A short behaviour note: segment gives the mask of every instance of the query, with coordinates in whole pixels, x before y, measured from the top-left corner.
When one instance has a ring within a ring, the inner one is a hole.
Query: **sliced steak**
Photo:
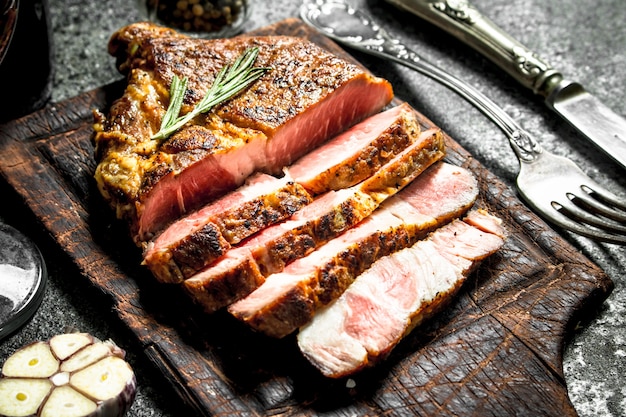
[[[287,169],[289,174],[309,191],[314,194],[320,194],[330,190],[336,190],[350,187],[375,174],[377,170],[388,162],[401,151],[417,140],[420,130],[414,111],[406,102],[386,111],[377,114],[354,126],[303,157]]]
[[[497,251],[504,243],[501,226],[497,225],[498,220],[487,214],[474,212],[473,217],[492,217],[487,221],[496,226],[495,230],[481,230],[461,220],[457,220],[433,232],[429,238],[418,242],[413,246],[378,260],[366,271],[334,302],[319,311],[311,322],[302,327],[297,338],[299,346],[304,356],[327,377],[337,378],[347,376],[385,358],[401,339],[415,327],[446,305],[457,292],[469,274],[484,258]]]
[[[443,215],[443,221],[451,217],[458,217],[465,213],[467,209],[474,201],[479,191],[477,179],[465,169],[442,161],[434,164],[421,174],[400,193],[390,200],[395,201],[400,200],[408,204],[422,214],[438,219]]]
[[[395,193],[444,155],[442,134],[437,130],[430,130],[421,134],[412,144],[377,171],[374,181],[365,180],[368,192],[372,191],[373,198],[367,193],[362,192],[363,184],[358,184],[348,189],[327,192],[309,205],[298,211],[288,220],[265,229],[244,243],[240,250],[226,252],[228,256],[217,261],[219,267],[214,269],[212,265],[184,282],[184,287],[194,300],[208,313],[228,305],[224,301],[234,302],[248,295],[251,290],[250,282],[263,282],[265,276],[281,271],[287,264],[306,255],[321,245],[353,226],[373,212],[382,201]],[[221,264],[226,263],[232,266],[239,260],[240,264],[236,268],[241,269],[247,266],[251,268],[245,273],[233,274]],[[225,286],[224,282],[229,282],[229,296],[221,295],[217,289]],[[237,276],[241,276],[242,282],[240,286],[236,284]],[[250,256],[256,263],[253,268]],[[255,276],[258,272],[263,276]]]
[[[181,282],[183,279],[191,276],[223,255],[229,248],[257,232],[290,216],[299,209],[312,201],[311,196],[287,175],[279,179],[266,174],[255,174],[243,186],[195,212],[176,221],[147,246],[143,262],[153,273],[159,281],[169,283]]]
[[[327,193],[296,213],[290,220],[268,227],[238,247],[229,250],[223,258],[183,282],[184,288],[191,298],[207,312],[213,312],[245,297],[264,282],[267,275],[283,269],[285,265],[295,259],[303,257],[333,237],[355,225],[374,211],[377,206],[373,200],[354,188]]]
[[[402,221],[386,209],[371,215],[358,225],[337,238],[330,241],[304,258],[300,258],[287,266],[284,271],[270,275],[262,285],[247,297],[233,304],[228,308],[229,312],[255,329],[273,337],[283,337],[310,320],[316,308],[329,302],[338,296],[351,282],[354,277],[364,270],[379,257],[407,244],[409,238]],[[432,223],[425,226],[433,227]]]
[[[357,276],[378,259],[389,254],[410,246],[436,228],[472,207],[478,192],[477,184],[470,172],[461,168],[454,168],[455,175],[449,175],[448,169],[435,166],[433,174],[437,179],[425,174],[430,180],[424,180],[404,190],[381,205],[379,209],[355,227],[345,232],[310,254],[291,263],[282,272],[270,275],[261,286],[245,298],[231,305],[227,311],[255,329],[273,337],[283,337],[310,321],[317,309],[337,298]],[[436,198],[440,200],[439,211],[432,211],[428,215],[420,213],[410,202],[416,200],[409,195],[417,190],[425,198]],[[446,181],[450,181],[450,187],[463,192],[443,194],[438,190],[440,186],[446,186]],[[457,180],[457,185],[451,185]]]
[[[381,203],[411,183],[414,179],[419,177],[422,172],[445,156],[445,145],[442,133],[439,129],[430,129],[421,133],[417,140],[397,155],[382,168],[373,175],[359,184],[361,191],[369,195],[377,201]]]
[[[244,297],[252,292],[265,281],[265,277],[260,271],[257,263],[248,248],[232,248],[219,260],[182,283],[183,287],[195,304],[202,308],[206,313],[212,313]]]
[[[95,134],[97,168],[95,175],[100,192],[116,211],[118,217],[128,219],[136,242],[148,241],[168,223],[242,184],[247,177],[257,170],[275,174],[330,138],[384,108],[393,98],[392,86],[385,80],[378,78],[301,38],[276,36],[255,37],[247,36],[213,40],[190,38],[148,23],[136,23],[120,29],[110,39],[109,52],[118,59],[119,70],[128,75],[128,84],[124,93],[111,107],[107,116],[96,113]],[[159,128],[169,100],[169,88],[174,75],[189,79],[181,113],[189,112],[203,97],[220,69],[233,61],[248,47],[258,47],[259,53],[255,66],[272,68],[265,75],[236,97],[195,119],[164,141],[149,139]]]
[[[290,220],[276,225],[264,231],[256,238],[246,244],[259,266],[260,271],[266,276],[283,270],[285,266],[297,259],[303,257],[336,236],[354,226],[373,213],[378,206],[368,195],[363,193],[358,188],[352,187],[347,189],[330,192],[321,197],[312,204],[295,213]]]

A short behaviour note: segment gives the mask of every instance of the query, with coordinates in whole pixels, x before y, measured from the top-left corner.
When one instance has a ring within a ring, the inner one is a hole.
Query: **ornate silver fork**
[[[618,244],[626,244],[626,199],[613,194],[587,176],[575,163],[566,158],[552,154],[542,148],[538,142],[497,105],[473,87],[432,64],[391,36],[363,12],[355,9],[342,0],[304,0],[301,10],[301,16],[304,21],[335,41],[357,50],[399,63],[430,77],[451,89],[475,106],[495,123],[505,134],[520,163],[520,168],[516,182],[519,193],[530,207],[546,220],[566,230],[600,241]]]

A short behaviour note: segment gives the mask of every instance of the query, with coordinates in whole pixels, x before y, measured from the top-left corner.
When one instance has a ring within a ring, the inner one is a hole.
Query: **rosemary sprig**
[[[258,54],[258,48],[247,48],[235,61],[232,65],[226,65],[217,74],[214,82],[200,102],[187,114],[179,116],[187,86],[187,78],[179,79],[175,74],[170,89],[170,103],[161,123],[160,130],[150,138],[156,140],[165,139],[199,114],[206,113],[216,106],[230,99],[246,88],[253,82],[262,76],[270,68],[264,67],[253,67],[255,61]]]
[[[176,123],[176,119],[180,112],[185,94],[188,81],[187,76],[181,80],[178,76],[174,75],[172,81],[170,88],[170,103],[166,112],[162,119],[162,120],[159,132],[166,130],[170,126]]]

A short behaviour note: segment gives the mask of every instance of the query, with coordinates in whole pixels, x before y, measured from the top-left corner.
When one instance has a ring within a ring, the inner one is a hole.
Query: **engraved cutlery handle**
[[[397,7],[411,12],[435,25],[456,37],[475,49],[498,65],[524,86],[531,89],[537,94],[547,97],[553,89],[563,78],[562,74],[556,70],[530,50],[505,32],[481,13],[466,0],[385,0]]]

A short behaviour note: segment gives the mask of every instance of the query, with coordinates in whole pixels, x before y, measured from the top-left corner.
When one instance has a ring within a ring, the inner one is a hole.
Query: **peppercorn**
[[[246,17],[247,0],[143,0],[147,2],[148,10],[155,14],[157,20],[170,27],[188,32],[205,33],[209,36],[213,34],[233,34]]]

